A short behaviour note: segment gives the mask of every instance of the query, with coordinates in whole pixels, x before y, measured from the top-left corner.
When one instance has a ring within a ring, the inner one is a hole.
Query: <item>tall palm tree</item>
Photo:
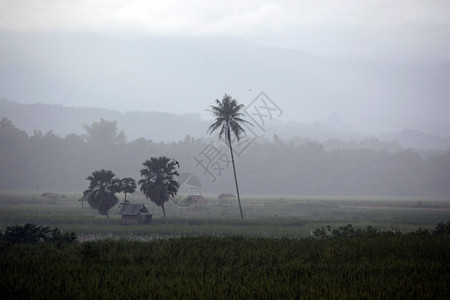
[[[143,163],[144,167],[140,172],[143,178],[138,181],[141,186],[140,189],[150,201],[154,202],[157,206],[161,206],[165,222],[167,222],[167,218],[164,206],[164,203],[168,201],[170,196],[176,196],[179,186],[179,184],[175,177],[180,175],[179,174],[175,167],[177,164],[175,160],[163,156],[157,158],[153,157]]]
[[[246,115],[240,112],[244,106],[244,105],[236,103],[238,102],[230,96],[225,94],[221,101],[216,99],[217,106],[211,106],[211,111],[216,121],[206,130],[211,134],[215,131],[220,128],[219,139],[220,139],[224,136],[226,142],[230,150],[234,175],[236,189],[237,195],[241,218],[244,219],[240,198],[238,183],[233,152],[231,139],[232,133],[236,138],[239,143],[241,137],[245,132],[241,125],[245,123],[252,125],[251,123],[242,118]]]
[[[93,208],[98,210],[101,215],[106,215],[109,224],[111,222],[108,213],[109,209],[116,205],[119,200],[115,194],[121,190],[120,181],[111,170],[102,169],[94,171],[91,175],[85,179],[90,180],[90,184],[87,190],[84,191],[84,196],[86,196],[88,200],[89,205]]]

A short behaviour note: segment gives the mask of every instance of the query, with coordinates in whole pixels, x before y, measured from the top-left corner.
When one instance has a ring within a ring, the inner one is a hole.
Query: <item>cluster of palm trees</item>
[[[175,196],[179,187],[178,181],[175,179],[179,174],[175,168],[176,162],[172,159],[163,156],[158,158],[153,157],[143,163],[144,167],[140,172],[142,177],[139,181],[140,189],[144,194],[148,198],[157,205],[162,207],[164,218],[166,220],[166,215],[164,203],[168,201],[170,196]],[[128,193],[136,192],[137,186],[135,179],[129,177],[121,179],[117,178],[111,170],[95,170],[91,175],[86,178],[91,181],[88,189],[84,191],[84,195],[92,208],[97,209],[100,214],[105,215],[110,223],[108,211],[117,204],[119,200],[116,194],[121,192],[125,193],[124,204],[129,202],[126,198]]]
[[[177,178],[179,174],[176,168],[178,162],[173,159],[163,156],[159,157],[153,157],[147,160],[143,164],[144,168],[140,170],[141,178],[139,181],[140,189],[147,198],[154,203],[162,208],[163,215],[166,222],[167,218],[164,205],[171,197],[176,196],[179,186]],[[242,126],[245,123],[252,125],[244,119],[244,115],[241,111],[244,106],[230,96],[225,94],[221,101],[216,99],[216,106],[211,106],[211,111],[215,119],[214,123],[208,128],[207,132],[211,134],[220,129],[219,134],[219,139],[224,138],[230,150],[236,189],[241,218],[244,219],[241,203],[232,145],[233,134],[238,142],[245,131]],[[128,178],[118,179],[111,170],[102,170],[95,171],[86,179],[91,181],[88,189],[84,191],[84,195],[87,199],[91,207],[98,210],[100,214],[107,216],[108,222],[110,222],[108,211],[119,202],[119,198],[114,194],[122,192],[125,194],[124,202],[127,203],[126,196],[128,193],[132,193],[137,189],[136,181],[132,178]]]

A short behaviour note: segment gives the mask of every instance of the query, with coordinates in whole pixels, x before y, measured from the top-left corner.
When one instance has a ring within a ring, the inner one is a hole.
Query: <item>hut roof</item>
[[[206,200],[202,195],[194,196],[190,195],[192,196],[189,196],[186,200],[186,201],[199,202],[203,202],[201,201],[205,202]]]
[[[119,215],[131,215],[146,214],[150,214],[144,204],[134,204],[128,203],[130,204],[123,205],[119,213],[121,214]]]
[[[233,194],[229,193],[222,193],[224,194],[220,194],[218,197],[219,200],[230,198],[235,198],[235,196]]]
[[[87,195],[83,195],[80,199],[77,200],[80,201],[88,201],[88,197],[89,198]]]

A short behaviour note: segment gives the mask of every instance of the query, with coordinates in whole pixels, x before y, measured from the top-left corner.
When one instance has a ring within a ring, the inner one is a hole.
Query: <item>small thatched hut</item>
[[[150,224],[152,221],[152,215],[147,209],[144,204],[135,204],[127,203],[122,206],[119,213],[122,217],[121,224],[124,225],[147,224]]]
[[[82,208],[89,207],[89,205],[86,205],[85,207],[85,202],[88,202],[88,197],[87,195],[83,195],[80,199],[77,200],[81,202],[81,206]]]
[[[226,205],[227,205],[231,204],[234,199],[235,198],[237,197],[230,193],[223,193],[218,196],[219,204]]]

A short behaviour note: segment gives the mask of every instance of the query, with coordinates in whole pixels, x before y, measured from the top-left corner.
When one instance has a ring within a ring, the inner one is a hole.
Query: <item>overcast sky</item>
[[[264,45],[298,50],[326,57],[375,59],[380,61],[409,62],[435,62],[450,61],[450,0],[379,0],[373,1],[343,0],[285,1],[254,1],[250,0],[230,1],[176,1],[118,0],[114,1],[98,0],[56,0],[0,0],[0,30],[25,31],[84,31],[123,35],[146,35],[194,37],[203,36],[229,36],[243,38]]]
[[[102,107],[124,111],[136,110],[210,114],[204,110],[226,92],[247,105],[261,90],[270,95],[285,112],[281,119],[308,122],[326,120],[336,113],[355,128],[380,126],[398,129],[419,127],[419,122],[448,122],[450,88],[448,84],[450,72],[450,0],[377,0],[219,1],[127,0],[0,0],[0,97],[23,103],[47,103],[74,106]],[[108,38],[96,38],[101,34]],[[282,50],[292,49],[300,52]]]

